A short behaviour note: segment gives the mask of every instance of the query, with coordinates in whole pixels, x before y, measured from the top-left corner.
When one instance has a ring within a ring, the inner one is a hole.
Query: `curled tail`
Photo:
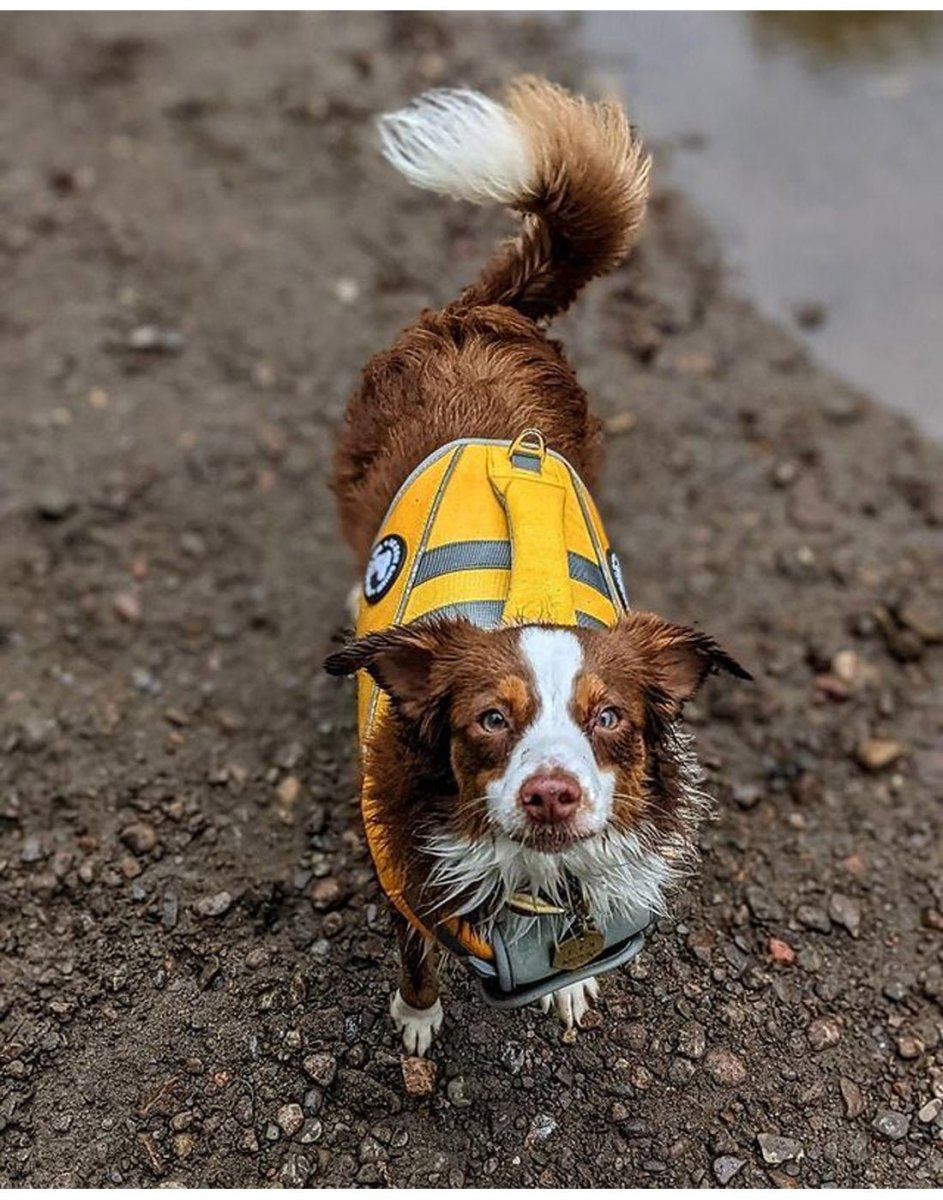
[[[618,104],[587,102],[542,79],[524,77],[510,84],[503,106],[471,89],[445,89],[426,92],[405,109],[382,116],[379,122],[385,157],[413,184],[478,204],[495,203],[509,206],[524,214],[521,233],[498,250],[479,277],[462,295],[462,304],[505,304],[534,319],[547,318],[566,309],[586,282],[615,268],[629,252],[645,214],[651,161]]]

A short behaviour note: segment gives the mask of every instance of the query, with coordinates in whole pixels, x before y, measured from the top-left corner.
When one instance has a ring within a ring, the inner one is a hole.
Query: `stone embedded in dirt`
[[[279,1127],[286,1137],[293,1137],[302,1127],[304,1123],[304,1115],[301,1106],[296,1103],[289,1103],[281,1106],[278,1110],[276,1116],[276,1121]]]
[[[117,593],[113,598],[112,605],[113,611],[119,619],[128,623],[137,623],[141,620],[142,612],[140,597],[136,591],[129,590]]]
[[[34,715],[24,718],[20,724],[20,744],[23,749],[32,752],[43,749],[59,727],[54,719]]]
[[[829,933],[832,927],[830,919],[826,911],[818,905],[812,904],[801,904],[796,910],[796,918],[807,928],[824,933]]]
[[[782,906],[779,901],[767,886],[751,885],[746,888],[745,893],[746,902],[751,912],[756,919],[762,921],[778,921],[783,919],[784,914]]]
[[[812,1021],[807,1028],[807,1037],[814,1050],[821,1050],[836,1044],[841,1040],[843,1023],[840,1018],[832,1016],[823,1016]]]
[[[706,1032],[703,1026],[696,1022],[691,1022],[682,1026],[678,1033],[677,1052],[686,1058],[693,1059],[699,1059],[704,1056],[706,1049]]]
[[[707,1052],[705,1060],[705,1068],[715,1081],[726,1086],[737,1086],[745,1082],[747,1075],[746,1067],[741,1058],[736,1055],[728,1049],[721,1047],[717,1047]]]
[[[183,338],[179,331],[168,328],[163,328],[153,325],[141,325],[132,330],[128,336],[125,343],[128,349],[138,353],[169,354],[177,353],[183,348]]]
[[[918,1121],[924,1124],[931,1124],[943,1111],[943,1098],[935,1097],[922,1106],[917,1114]]]
[[[888,1109],[881,1109],[871,1123],[873,1129],[884,1137],[890,1140],[899,1140],[905,1137],[909,1130],[910,1124],[910,1117],[905,1114]]]
[[[772,1165],[778,1165],[787,1161],[799,1161],[804,1155],[804,1149],[798,1141],[770,1133],[759,1133],[756,1138],[765,1162]]]
[[[408,1095],[427,1095],[433,1093],[436,1074],[436,1064],[429,1059],[411,1056],[402,1056],[401,1063],[405,1089]]]
[[[852,938],[858,939],[860,933],[861,919],[861,911],[859,901],[837,892],[830,896],[828,904],[828,914],[831,920],[846,929]]]
[[[927,1048],[920,1038],[910,1034],[904,1034],[899,1037],[897,1041],[897,1050],[898,1054],[902,1059],[909,1060],[919,1058]]]
[[[839,1086],[845,1106],[846,1116],[850,1119],[854,1119],[861,1115],[864,1109],[864,1098],[860,1086],[848,1077],[842,1076],[839,1080]]]
[[[466,1085],[465,1079],[461,1076],[457,1076],[448,1082],[446,1090],[448,1099],[454,1108],[466,1108],[472,1106],[472,1100],[468,1098],[465,1091]]]
[[[337,1071],[337,1062],[334,1056],[328,1053],[320,1052],[306,1056],[302,1065],[305,1072],[313,1081],[324,1087],[329,1087],[336,1077]]]
[[[934,597],[927,594],[912,596],[900,607],[897,614],[900,622],[919,637],[925,644],[935,644],[943,641],[943,597]]]
[[[866,771],[875,772],[882,770],[895,762],[906,753],[907,748],[905,744],[897,740],[871,737],[860,741],[855,750],[855,758],[858,764]]]
[[[142,855],[149,853],[157,845],[157,834],[153,826],[145,822],[134,822],[123,829],[120,834],[121,841],[135,854]]]
[[[348,894],[347,890],[340,880],[333,877],[324,877],[313,882],[309,890],[309,898],[314,908],[319,911],[327,911],[343,904]]]
[[[792,523],[799,529],[805,531],[826,531],[832,528],[834,521],[834,506],[823,494],[820,482],[813,475],[803,475],[795,484],[789,502],[789,513]]]
[[[778,938],[771,937],[767,944],[768,953],[772,961],[778,965],[786,966],[790,966],[795,962],[796,956],[796,952],[790,944]]]
[[[222,916],[231,908],[234,898],[229,892],[224,890],[214,894],[200,898],[194,903],[193,908],[199,916],[215,918]]]
[[[20,852],[20,861],[26,864],[32,864],[41,860],[45,855],[39,836],[35,834],[30,834],[25,837],[22,844]]]
[[[258,1152],[260,1148],[257,1136],[254,1129],[250,1128],[244,1130],[240,1136],[237,1143],[238,1148],[241,1152],[246,1153],[253,1154]]]
[[[723,1187],[733,1179],[745,1164],[745,1160],[729,1155],[721,1155],[712,1162],[712,1169],[715,1179]]]
[[[61,521],[77,508],[75,500],[59,487],[51,486],[41,490],[34,503],[34,509],[37,515],[48,521]]]

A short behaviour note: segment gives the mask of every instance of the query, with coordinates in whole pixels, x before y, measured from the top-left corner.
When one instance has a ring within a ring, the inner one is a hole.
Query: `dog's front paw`
[[[417,1009],[408,1004],[397,989],[392,998],[390,1005],[390,1014],[396,1028],[401,1034],[403,1046],[407,1054],[417,1056],[424,1056],[430,1047],[435,1036],[441,1028],[443,1021],[443,1012],[441,1003],[438,999],[429,1008]]]
[[[546,1013],[553,1007],[559,1019],[566,1029],[570,1029],[580,1025],[584,1016],[594,1005],[599,993],[599,988],[595,978],[590,977],[577,983],[563,987],[541,998],[541,1009]]]

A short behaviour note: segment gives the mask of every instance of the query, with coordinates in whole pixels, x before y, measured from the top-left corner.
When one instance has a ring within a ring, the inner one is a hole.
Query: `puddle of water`
[[[825,320],[814,329],[796,330],[820,360],[866,390],[914,417],[925,430],[943,436],[943,16],[931,13],[700,13],[584,12],[577,31],[598,73],[618,80],[642,134],[670,148],[657,167],[684,190],[717,230],[739,289],[773,317],[796,326],[797,307],[822,304]]]

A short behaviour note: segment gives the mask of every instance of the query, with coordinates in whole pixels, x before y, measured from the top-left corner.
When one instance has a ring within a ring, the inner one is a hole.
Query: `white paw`
[[[417,1009],[408,1004],[397,989],[392,998],[390,1005],[390,1014],[397,1030],[401,1033],[403,1046],[407,1054],[421,1057],[426,1054],[443,1023],[443,1013],[441,1002],[437,999],[433,1005],[424,1009]]]
[[[594,1005],[599,993],[599,989],[595,978],[590,977],[575,984],[569,985],[542,997],[540,1001],[543,1012],[549,1012],[552,1005],[561,1022],[567,1030],[580,1025],[584,1016]]]

